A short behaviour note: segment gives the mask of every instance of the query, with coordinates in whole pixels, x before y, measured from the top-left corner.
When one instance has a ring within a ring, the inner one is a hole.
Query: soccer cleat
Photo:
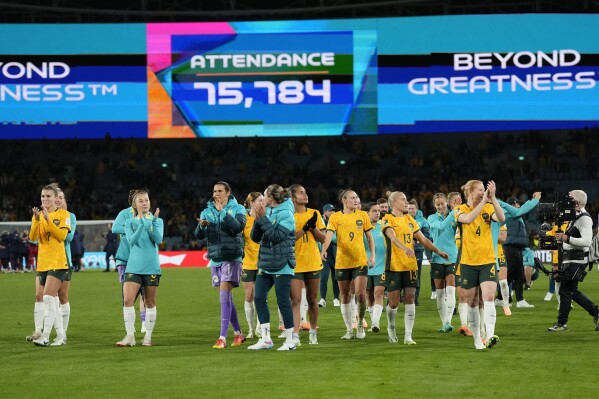
[[[551,301],[552,297],[553,297],[553,293],[549,292],[547,292],[544,298],[544,301]]]
[[[286,339],[286,334],[284,330],[277,338],[280,339]]]
[[[512,314],[510,307],[511,306],[503,306],[503,309],[502,307],[505,316],[511,316]]]
[[[46,347],[50,346],[50,342],[47,340],[42,336],[42,337],[32,341],[34,345],[42,347]]]
[[[374,324],[374,322],[370,331],[377,333],[380,331],[380,326],[378,324]]]
[[[274,345],[272,341],[265,341],[261,338],[256,344],[249,346],[248,345],[248,350],[268,350],[273,349]]]
[[[465,336],[473,336],[472,332],[470,330],[467,326],[462,326],[459,330],[458,329],[459,333]]]
[[[146,347],[150,347],[152,346],[152,342],[151,339],[145,338],[144,338],[142,342],[142,346]]]
[[[277,351],[289,351],[294,350],[296,349],[296,345],[292,342],[284,342],[282,346],[277,349]]]
[[[239,335],[235,335],[234,338],[233,343],[230,345],[233,346],[240,346],[246,341],[246,337],[242,334],[237,334]]]
[[[213,346],[214,349],[222,349],[226,348],[226,342],[219,338]]]
[[[260,327],[260,323],[259,325],[258,323],[255,331],[255,337],[260,338],[261,338],[262,334]]]
[[[418,344],[410,337],[406,337],[404,340],[404,344],[406,345],[410,345],[410,346]]]
[[[254,338],[254,331],[252,330],[250,330],[246,336],[246,338],[250,339],[253,338]]]
[[[324,299],[320,299],[320,301],[318,303],[319,307],[326,307],[327,303],[326,305],[326,300]]]
[[[517,302],[517,307],[520,308],[534,308],[534,305],[532,305],[528,304],[525,300],[522,300]]]
[[[361,326],[357,328],[356,338],[359,339],[364,339],[366,335],[365,332],[365,330],[363,326]]]
[[[482,342],[480,343],[475,343],[475,349],[478,350],[482,350],[486,349],[486,347]]]
[[[347,331],[346,334],[341,337],[342,340],[349,340],[354,339],[354,336],[353,331]]]
[[[431,298],[431,300],[435,300],[437,299],[437,295],[436,291],[433,291],[431,294],[430,300]]]
[[[333,302],[335,308],[336,307],[340,307],[340,303],[339,299],[335,298]]]
[[[147,330],[146,329],[145,324],[146,323],[142,324],[140,332],[143,334],[145,334]]]
[[[547,329],[548,332],[556,332],[567,331],[568,329],[566,324],[561,324],[556,322],[553,326]]]
[[[305,321],[300,324],[300,329],[306,331],[310,330],[310,323],[306,321]]]
[[[496,335],[494,335],[488,339],[485,346],[490,349],[492,348],[500,342],[499,337]]]
[[[37,340],[42,337],[42,333],[37,331],[34,331],[30,336],[26,336],[26,340],[27,342],[31,342],[35,340]]]
[[[316,331],[314,332],[310,332],[309,335],[309,344],[312,345],[316,345],[318,344],[317,335]]]
[[[61,346],[66,345],[66,338],[67,337],[63,338],[56,337],[53,343],[50,344],[50,346]]]
[[[300,338],[298,334],[293,334],[292,340],[294,345],[298,347],[302,345],[301,344]]]
[[[438,332],[447,333],[453,331],[453,327],[451,324],[447,323],[446,323],[442,325],[442,326],[438,331]]]
[[[392,327],[388,327],[388,339],[390,343],[398,343],[398,339],[396,334],[396,330],[394,326]]]
[[[136,343],[133,335],[126,335],[122,340],[117,342],[116,345],[116,346],[121,347],[125,347],[127,346],[134,347]]]

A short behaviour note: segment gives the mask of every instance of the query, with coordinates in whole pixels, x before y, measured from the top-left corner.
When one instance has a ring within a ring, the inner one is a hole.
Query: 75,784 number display
[[[266,104],[302,104],[306,99],[306,97],[321,98],[323,104],[331,103],[331,84],[330,80],[323,80],[322,83],[316,83],[312,80],[307,80],[304,82],[297,80],[288,80],[277,83],[269,81],[257,81],[250,83],[245,83],[246,86],[251,85],[254,93],[257,89],[266,89]],[[255,98],[251,95],[244,95],[243,88],[244,82],[236,81],[231,82],[220,82],[216,83],[208,82],[194,82],[193,87],[197,90],[206,90],[207,94],[207,105],[236,105],[243,104],[244,108],[251,108]]]

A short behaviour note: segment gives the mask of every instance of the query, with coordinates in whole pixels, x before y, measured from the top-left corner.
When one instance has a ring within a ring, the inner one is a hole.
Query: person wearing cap
[[[518,308],[532,308],[535,306],[530,304],[524,299],[523,292],[524,282],[525,284],[522,250],[529,246],[529,241],[527,229],[524,220],[521,218],[537,206],[541,197],[541,192],[534,192],[532,200],[521,206],[517,198],[513,197],[508,198],[506,203],[500,202],[500,205],[504,211],[506,219],[505,224],[507,227],[507,238],[503,244],[503,248],[508,268],[507,283],[512,283],[512,287],[516,295],[517,305]],[[509,298],[504,298],[504,306],[508,306]]]
[[[336,252],[337,247],[336,234],[334,234],[331,244],[327,251],[327,259],[323,261],[323,268],[321,272],[320,289],[320,294],[321,298],[319,302],[319,307],[326,307],[326,297],[328,289],[329,274],[331,277],[334,299],[334,307],[340,307],[339,296],[339,289],[334,270],[335,268]],[[329,203],[324,205],[322,214],[325,225],[327,225],[331,215],[335,212],[335,206]]]

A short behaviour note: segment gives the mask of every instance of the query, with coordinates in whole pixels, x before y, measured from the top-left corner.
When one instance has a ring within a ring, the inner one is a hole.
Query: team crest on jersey
[[[489,223],[490,215],[487,213],[483,213],[482,216],[483,220],[488,223]]]
[[[233,209],[231,209],[227,211],[228,214],[233,215]]]
[[[414,225],[412,223],[408,223],[409,228],[413,231],[414,229]]]
[[[396,282],[397,281],[392,280],[390,281],[390,285],[391,287],[395,286]]]
[[[343,272],[342,271],[338,271],[337,274],[338,277],[342,277],[343,276]]]
[[[53,223],[57,226],[60,226],[60,220],[58,219],[53,219]]]
[[[214,283],[218,283],[219,279],[218,276],[214,276],[213,275],[212,280]]]
[[[248,276],[246,272],[244,271],[242,274],[242,278],[244,278],[244,279],[248,277],[246,276]]]

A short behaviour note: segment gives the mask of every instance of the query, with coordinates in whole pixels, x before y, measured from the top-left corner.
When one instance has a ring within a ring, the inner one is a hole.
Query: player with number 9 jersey
[[[341,211],[335,212],[330,219],[327,228],[328,231],[336,232],[337,236],[337,249],[335,269],[349,269],[367,265],[367,257],[366,250],[364,246],[364,233],[373,229],[373,227],[366,212],[357,209],[354,213],[345,213]]]

